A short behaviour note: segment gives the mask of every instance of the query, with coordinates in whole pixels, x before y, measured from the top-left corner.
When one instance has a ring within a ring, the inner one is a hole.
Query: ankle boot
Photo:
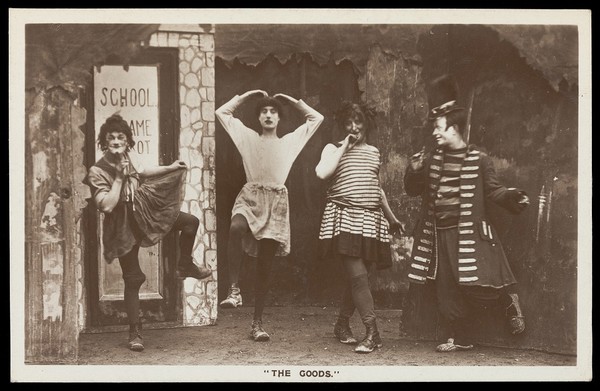
[[[338,340],[340,342],[344,344],[355,344],[358,342],[354,336],[351,329],[349,325],[349,318],[340,316],[337,319],[337,320],[333,330],[334,334]]]
[[[362,321],[364,322],[366,329],[366,336],[355,349],[355,352],[360,353],[369,353],[376,349],[382,347],[382,341],[379,334],[377,327],[375,318],[370,318],[367,320]]]
[[[196,266],[191,256],[181,256],[179,262],[177,269],[177,278],[182,279],[189,277],[201,280],[208,277],[212,276],[212,271],[208,268],[201,266]]]
[[[130,325],[129,337],[128,348],[133,351],[139,352],[144,350],[143,340],[141,334],[141,323]]]

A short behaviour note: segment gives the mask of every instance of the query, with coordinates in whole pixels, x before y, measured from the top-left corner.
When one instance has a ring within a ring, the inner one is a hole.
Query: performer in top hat
[[[458,90],[455,80],[448,76],[443,76],[430,83],[428,92],[429,108],[429,120],[433,126],[432,134],[437,148],[426,157],[423,150],[411,156],[404,178],[405,189],[408,195],[422,197],[421,217],[415,229],[411,263],[408,276],[411,283],[419,284],[434,283],[439,310],[450,334],[444,343],[437,346],[437,352],[445,352],[473,349],[472,341],[466,329],[475,308],[490,308],[499,304],[506,312],[511,334],[520,334],[525,330],[525,325],[517,294],[510,289],[516,282],[494,226],[490,222],[486,203],[492,201],[514,214],[520,214],[530,202],[524,191],[505,187],[499,183],[491,159],[484,153],[466,142],[463,135],[466,128],[466,110],[457,104]]]

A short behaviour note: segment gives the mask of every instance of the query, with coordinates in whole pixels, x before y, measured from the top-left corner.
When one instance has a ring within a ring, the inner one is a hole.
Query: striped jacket
[[[512,212],[517,213],[518,190],[506,188],[499,183],[492,162],[487,155],[470,146],[463,162],[460,173],[460,213],[458,225],[459,234],[458,252],[458,268],[459,284],[499,287],[510,285],[516,282],[495,229],[490,223],[486,213],[485,204],[487,200],[494,202]],[[405,190],[408,195],[422,197],[422,214],[415,227],[411,263],[408,275],[410,282],[424,284],[428,278],[435,279],[437,272],[437,237],[435,221],[434,202],[439,186],[444,155],[442,149],[437,149],[425,163],[420,171],[414,171],[408,166],[404,179]]]

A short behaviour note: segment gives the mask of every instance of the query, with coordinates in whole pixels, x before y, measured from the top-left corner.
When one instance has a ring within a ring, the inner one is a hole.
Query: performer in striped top
[[[499,183],[492,162],[488,156],[473,146],[468,146],[463,137],[466,121],[465,110],[456,104],[457,90],[454,82],[446,76],[434,81],[429,92],[430,120],[433,125],[432,135],[438,148],[426,157],[422,151],[412,156],[404,178],[406,194],[423,198],[421,217],[415,228],[410,270],[408,276],[411,284],[435,283],[438,309],[450,333],[446,342],[439,345],[437,351],[446,352],[473,349],[469,328],[476,308],[485,309],[500,306],[507,316],[509,329],[512,334],[521,334],[525,328],[524,318],[521,310],[518,296],[514,289],[516,281],[495,229],[490,223],[487,206],[490,201],[515,214],[521,213],[529,203],[525,192],[514,188],[506,188]]]
[[[435,215],[437,224],[437,228],[441,228],[456,227],[458,223],[460,211],[460,173],[463,161],[466,156],[467,150],[466,146],[453,150],[447,150],[444,156],[439,188],[435,202]]]
[[[345,102],[338,117],[339,124],[348,133],[342,142],[326,145],[322,152],[321,159],[316,168],[316,174],[320,179],[329,180],[330,185],[327,192],[327,201],[322,218],[319,235],[322,255],[341,259],[347,278],[334,333],[340,342],[347,344],[357,344],[349,325],[349,319],[357,308],[366,329],[366,336],[354,350],[359,353],[369,353],[383,345],[377,329],[372,295],[369,287],[368,270],[373,263],[380,269],[391,267],[391,258],[389,232],[400,231],[402,226],[391,210],[379,182],[380,154],[377,148],[366,143],[366,137],[369,129],[367,111],[357,104]]]

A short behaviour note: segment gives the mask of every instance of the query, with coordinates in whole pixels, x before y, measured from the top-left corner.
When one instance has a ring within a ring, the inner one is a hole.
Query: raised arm
[[[121,163],[125,168],[130,164],[134,167],[136,172],[138,173],[141,178],[146,178],[154,176],[162,175],[180,169],[184,169],[188,167],[185,162],[181,160],[177,160],[169,165],[160,166],[154,165],[145,166],[140,158],[138,154],[132,153],[127,153],[123,155],[122,154]]]
[[[296,145],[298,153],[308,141],[316,131],[324,120],[324,116],[305,103],[303,100],[298,100],[288,95],[279,93],[272,97],[286,100],[304,115],[306,122],[296,129],[295,131],[284,136],[286,138],[294,138],[294,144]]]
[[[420,196],[427,188],[427,180],[425,166],[425,150],[424,148],[410,157],[409,165],[406,169],[404,177],[404,184],[406,193],[410,196]]]
[[[118,204],[123,184],[125,181],[125,164],[120,163],[115,167],[116,169],[115,177],[110,184],[110,181],[107,175],[101,170],[94,166],[92,166],[86,179],[91,188],[95,204],[98,210],[104,213],[111,213],[117,204]]]
[[[235,142],[238,138],[236,133],[242,131],[252,131],[252,130],[243,125],[239,119],[235,118],[233,114],[236,108],[249,98],[254,95],[269,96],[264,90],[250,90],[241,95],[237,95],[217,109],[215,111],[216,117]]]
[[[138,170],[139,175],[143,178],[165,174],[179,169],[184,169],[188,167],[185,162],[181,160],[175,160],[172,164],[164,166],[140,167]]]
[[[353,141],[356,141],[356,136],[348,135],[343,141],[340,147],[337,147],[333,144],[327,144],[324,148],[321,154],[321,158],[315,169],[317,177],[323,180],[329,179],[334,173],[343,154],[354,146]]]

